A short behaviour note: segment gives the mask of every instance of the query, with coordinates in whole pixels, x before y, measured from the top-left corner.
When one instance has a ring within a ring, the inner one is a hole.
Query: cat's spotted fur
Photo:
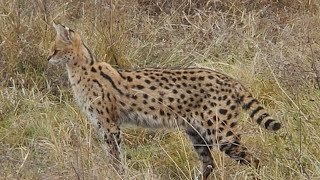
[[[109,147],[109,151],[114,159],[114,164],[119,170],[120,150],[121,134],[120,129],[122,123],[129,123],[152,128],[162,127],[169,128],[179,126],[184,129],[191,140],[203,164],[203,176],[205,180],[214,168],[213,158],[210,152],[212,146],[216,145],[230,157],[242,163],[258,166],[259,161],[250,154],[245,146],[241,144],[239,133],[236,130],[237,119],[240,109],[244,109],[254,121],[263,127],[272,131],[280,130],[280,123],[272,118],[256,99],[237,81],[221,73],[208,69],[197,68],[183,69],[155,69],[151,68],[138,70],[116,70],[108,64],[103,62],[96,62],[88,48],[83,42],[79,34],[60,24],[53,24],[58,34],[52,46],[52,52],[48,60],[54,64],[65,64],[68,72],[69,77],[76,101],[91,122],[102,134]]]

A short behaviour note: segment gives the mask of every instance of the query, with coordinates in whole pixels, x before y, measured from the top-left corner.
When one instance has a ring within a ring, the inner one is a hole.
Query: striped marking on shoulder
[[[124,77],[120,70],[116,70],[119,75],[122,79],[126,79],[125,75]]]
[[[94,79],[92,81],[97,84],[98,84],[99,87],[102,88],[102,86],[100,82],[98,80]]]
[[[102,71],[100,71],[100,75],[111,83],[112,87],[116,90],[122,95],[123,95],[123,93],[115,84],[111,77]]]

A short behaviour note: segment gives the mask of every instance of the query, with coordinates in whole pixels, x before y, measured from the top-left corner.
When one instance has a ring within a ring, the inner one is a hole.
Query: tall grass
[[[320,115],[319,108],[320,96],[316,76],[319,72],[315,66],[319,61],[320,18],[318,2],[314,0],[304,1],[278,1],[266,0],[252,1],[246,0],[206,1],[202,0],[188,1],[184,0],[170,1],[163,0],[109,1],[100,0],[92,1],[0,0],[0,81],[0,179],[120,179],[109,164],[99,138],[84,117],[74,105],[64,67],[56,67],[47,64],[48,47],[54,36],[54,32],[51,26],[53,21],[62,22],[80,33],[99,61],[106,61],[119,68],[163,67],[186,67],[193,66],[213,68],[228,74],[245,84],[284,125],[283,129],[277,134],[266,132],[251,122],[245,114],[241,116],[241,127],[245,143],[262,162],[262,168],[258,171],[249,167],[240,166],[215,149],[213,152],[217,166],[212,179],[249,179],[253,177],[264,179],[320,179]],[[167,130],[149,130],[126,126],[124,130],[124,161],[127,179],[197,179],[201,170],[197,158],[183,132]]]

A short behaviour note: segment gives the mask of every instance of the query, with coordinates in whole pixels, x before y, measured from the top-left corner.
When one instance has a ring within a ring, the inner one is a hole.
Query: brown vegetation
[[[64,67],[51,66],[47,64],[48,46],[55,34],[51,25],[53,21],[61,22],[80,32],[99,61],[106,61],[117,67],[128,68],[181,66],[179,67],[201,66],[216,69],[235,77],[253,91],[284,125],[280,133],[272,134],[262,131],[254,124],[244,128],[248,133],[243,136],[247,144],[254,144],[256,150],[255,154],[262,159],[263,166],[260,172],[250,168],[237,165],[220,153],[214,153],[219,167],[215,173],[217,179],[245,179],[254,175],[261,179],[320,179],[320,132],[319,115],[320,37],[320,6],[317,0],[224,0],[182,0],[170,1],[166,0],[96,1],[81,0],[77,1],[19,0],[0,0],[0,178],[9,179],[104,179],[117,177],[108,164],[99,140],[91,127],[81,113],[74,107]],[[184,138],[183,133],[164,130],[150,131],[130,127],[125,130],[125,149],[127,173],[128,179],[195,179],[199,173],[198,162],[190,146]],[[242,120],[248,122],[244,115]]]

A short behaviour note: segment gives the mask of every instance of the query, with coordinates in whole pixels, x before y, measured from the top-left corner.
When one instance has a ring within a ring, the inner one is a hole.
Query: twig
[[[320,89],[320,62],[316,60],[315,54],[313,49],[310,43],[310,37],[308,34],[308,38],[307,36],[308,39],[307,42],[311,52],[313,62],[312,63],[312,68],[316,76],[316,78],[315,76],[316,82],[318,87],[316,88]]]
[[[18,170],[17,169],[17,174],[19,174],[25,163],[29,155],[30,151],[28,149],[28,151],[23,160],[23,161],[20,166]]]
[[[78,180],[81,180],[80,176],[78,172],[74,166],[72,162],[71,161],[71,165],[75,173]]]

